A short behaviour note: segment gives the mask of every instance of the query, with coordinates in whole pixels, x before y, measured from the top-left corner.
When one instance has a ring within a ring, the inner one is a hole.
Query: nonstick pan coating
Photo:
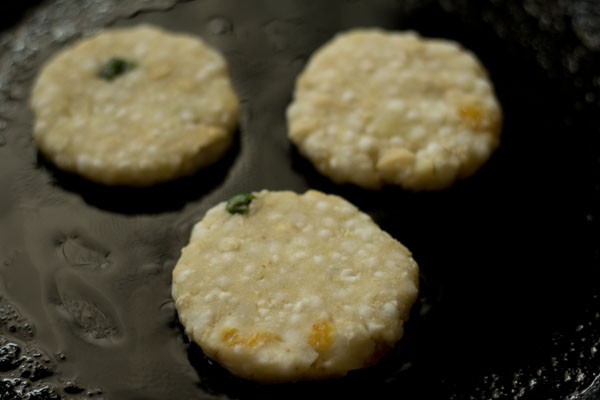
[[[0,45],[0,398],[139,399],[291,399],[295,398],[446,399],[599,399],[600,385],[594,382],[600,371],[600,311],[598,206],[600,202],[600,6],[592,0],[486,0],[395,1],[201,0],[177,3],[169,0],[131,1],[61,1],[10,8]],[[384,229],[411,249],[421,268],[421,293],[402,341],[378,366],[334,381],[263,386],[235,378],[203,356],[199,348],[186,340],[170,297],[170,274],[193,225],[211,206],[239,192],[262,189],[303,191],[310,188],[341,195],[369,214]],[[505,114],[501,146],[489,162],[474,176],[445,191],[414,193],[391,187],[375,192],[329,182],[298,154],[286,137],[285,109],[290,102],[294,81],[312,52],[339,31],[362,26],[419,31],[423,36],[451,38],[476,53],[489,71]],[[133,25],[144,22],[199,35],[225,55],[242,102],[242,118],[235,145],[221,162],[189,178],[148,189],[105,188],[60,171],[39,156],[31,139],[33,116],[26,103],[35,76],[45,59],[77,38],[104,27]]]

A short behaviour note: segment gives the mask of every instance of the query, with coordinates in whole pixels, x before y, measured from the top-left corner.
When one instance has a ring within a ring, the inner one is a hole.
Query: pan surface
[[[449,399],[600,399],[600,353],[600,233],[598,227],[600,194],[600,6],[592,0],[439,0],[337,0],[327,1],[279,0],[208,0],[60,1],[35,4],[0,35],[0,399],[283,399],[304,398]],[[421,269],[421,293],[402,341],[379,365],[334,381],[265,386],[237,379],[203,356],[199,348],[185,339],[170,296],[170,275],[193,226],[211,206],[239,192],[264,189],[304,191],[310,188],[343,196],[371,216],[384,229],[411,249]],[[426,36],[454,39],[477,55],[489,71],[505,115],[501,146],[489,162],[474,176],[445,191],[416,193],[390,188],[374,192],[329,182],[298,154],[286,137],[285,110],[291,99],[294,81],[312,52],[338,32],[364,26],[417,31]],[[147,189],[111,188],[93,184],[59,171],[39,156],[32,141],[33,116],[27,104],[32,83],[43,62],[60,48],[103,27],[134,25],[148,23],[200,36],[227,58],[236,90],[242,99],[242,117],[235,145],[219,163],[189,178]]]

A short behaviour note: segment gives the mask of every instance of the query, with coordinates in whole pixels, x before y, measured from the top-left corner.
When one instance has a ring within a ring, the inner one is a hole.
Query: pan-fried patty
[[[79,174],[93,181],[114,185],[146,186],[189,174],[217,160],[229,147],[238,119],[239,103],[231,84],[225,59],[199,39],[188,35],[171,33],[155,27],[144,25],[138,27],[109,30],[81,40],[56,54],[43,68],[34,86],[31,102],[35,115],[34,139],[40,151],[62,169]]]
[[[236,375],[261,382],[278,382],[317,379],[339,376],[374,363],[403,336],[403,327],[418,293],[418,268],[409,251],[375,224],[370,217],[342,198],[311,190],[302,195],[290,192],[260,192],[241,196],[214,206],[196,226],[174,270],[172,292],[180,319],[187,333],[206,353]]]
[[[453,42],[439,39],[424,39],[413,33],[388,32],[373,29],[351,31],[340,34],[316,52],[297,80],[293,101],[287,112],[289,137],[320,172],[339,183],[351,183],[367,188],[376,189],[388,183],[414,190],[444,189],[458,179],[471,175],[487,160],[498,145],[502,119],[501,110],[486,72],[474,55]]]

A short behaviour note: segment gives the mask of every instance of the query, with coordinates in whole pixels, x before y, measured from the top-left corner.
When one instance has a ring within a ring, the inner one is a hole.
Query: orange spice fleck
[[[308,343],[318,352],[323,351],[331,347],[335,334],[335,328],[333,324],[328,321],[323,320],[319,320],[313,325],[310,333],[309,334]]]
[[[221,337],[226,346],[231,347],[239,345],[252,349],[252,348],[264,346],[266,344],[280,339],[279,336],[267,331],[263,332],[256,332],[249,336],[244,335],[234,328],[223,331]]]
[[[463,105],[459,108],[459,115],[461,119],[469,125],[472,129],[477,130],[481,130],[486,128],[488,124],[487,118],[485,116],[485,112],[484,108],[477,104],[470,103]]]
[[[229,347],[232,347],[236,345],[241,344],[244,342],[242,335],[239,333],[237,329],[233,328],[225,330],[222,334],[222,339],[225,344]]]
[[[249,348],[259,347],[274,341],[279,340],[278,336],[270,332],[264,331],[266,332],[256,332],[248,339],[246,343]]]

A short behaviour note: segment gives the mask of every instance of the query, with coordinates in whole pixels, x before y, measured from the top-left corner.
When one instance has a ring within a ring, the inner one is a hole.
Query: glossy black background
[[[29,139],[32,115],[26,108],[6,131],[6,144],[0,148],[2,183],[17,193],[4,195],[2,232],[12,239],[0,245],[1,257],[21,251],[30,258],[0,270],[6,297],[38,327],[34,342],[48,353],[63,352],[67,361],[59,361],[52,379],[59,393],[61,379],[76,379],[84,387],[99,387],[108,399],[186,398],[320,398],[485,399],[489,398],[560,399],[583,392],[579,398],[592,399],[597,388],[587,389],[600,371],[600,363],[593,349],[600,339],[598,253],[600,78],[598,7],[591,1],[327,1],[199,1],[185,2],[168,11],[140,13],[114,20],[117,26],[147,22],[200,35],[228,58],[235,87],[242,99],[242,117],[236,145],[221,162],[195,176],[154,188],[139,190],[101,187],[61,172],[38,156]],[[371,215],[380,226],[411,249],[421,268],[421,295],[401,344],[377,367],[332,382],[263,386],[236,379],[205,359],[197,347],[187,344],[169,298],[170,272],[194,222],[212,205],[238,192],[263,189],[303,191],[310,187],[343,196]],[[414,193],[391,187],[375,192],[332,183],[318,174],[286,139],[285,108],[290,103],[294,80],[313,51],[339,31],[359,26],[418,30],[422,35],[456,40],[477,54],[489,72],[506,115],[501,146],[481,172],[445,191]],[[102,340],[90,339],[64,311],[72,298],[99,309],[115,332]],[[41,53],[39,62],[57,50],[57,46]],[[106,269],[98,261],[98,253],[110,261]],[[91,268],[73,260],[94,260]],[[17,16],[26,6],[9,9]],[[36,208],[31,216],[22,209]]]

